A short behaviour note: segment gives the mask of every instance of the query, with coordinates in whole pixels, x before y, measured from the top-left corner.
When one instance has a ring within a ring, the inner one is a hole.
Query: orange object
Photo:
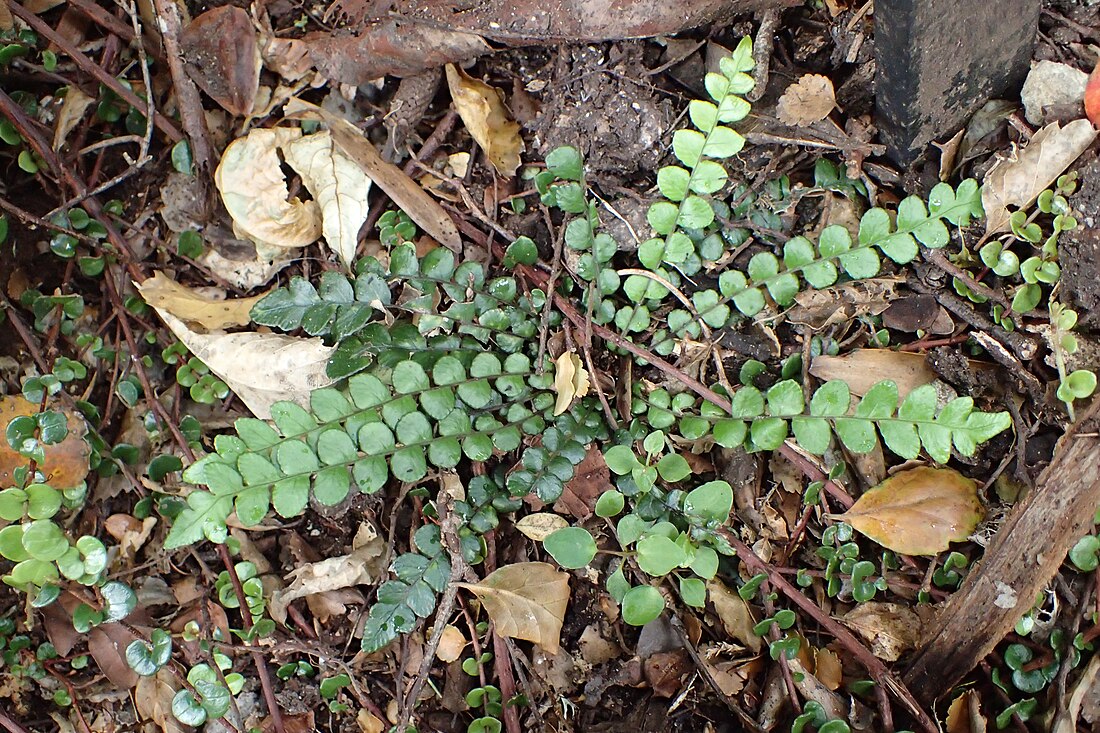
[[[1088,79],[1085,90],[1084,97],[1084,105],[1087,118],[1096,126],[1100,127],[1100,59],[1098,59],[1095,67]]]

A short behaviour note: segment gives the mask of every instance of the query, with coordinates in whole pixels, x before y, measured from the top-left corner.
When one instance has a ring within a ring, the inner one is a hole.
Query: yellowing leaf
[[[555,376],[553,389],[557,395],[554,412],[555,416],[563,413],[568,410],[575,398],[584,397],[588,392],[590,384],[588,373],[581,363],[581,358],[574,352],[565,352],[555,360]]]
[[[807,74],[788,87],[778,101],[776,112],[778,119],[786,125],[797,126],[806,126],[825,119],[836,105],[834,86],[830,79],[822,75]]]
[[[290,198],[278,150],[302,136],[299,128],[253,129],[247,136],[231,143],[226,149],[215,173],[215,182],[228,212],[239,229],[250,237],[261,242],[285,248],[302,247],[314,242],[322,233],[321,211],[317,202]]]
[[[560,633],[569,598],[569,576],[548,563],[528,562],[507,565],[493,572],[479,584],[457,583],[459,587],[465,588],[478,596],[495,625],[497,632],[505,636],[535,642],[550,654],[556,654],[560,645]]]
[[[333,382],[326,374],[326,365],[335,347],[326,346],[320,338],[303,339],[281,335],[246,332],[229,334],[218,332],[199,334],[164,309],[157,309],[158,313],[179,340],[234,392],[257,418],[270,419],[270,406],[276,401],[293,401],[308,408],[310,392]]]
[[[446,71],[448,85],[455,107],[466,128],[499,173],[506,177],[512,176],[520,163],[520,154],[525,147],[519,133],[519,124],[513,121],[503,101],[503,94],[497,89],[469,76],[452,64],[447,64]]]
[[[563,517],[557,514],[547,512],[528,514],[515,523],[515,528],[530,539],[540,542],[556,530],[569,526],[569,522]]]
[[[153,276],[137,286],[143,298],[150,306],[167,311],[189,325],[197,325],[208,330],[217,330],[232,326],[247,325],[251,321],[249,313],[253,305],[264,296],[235,299],[215,299],[179,284],[162,272],[156,271]]]
[[[983,181],[982,202],[986,215],[986,235],[1009,230],[1011,213],[1009,207],[1026,208],[1078,158],[1097,136],[1097,131],[1088,119],[1076,119],[1063,127],[1057,122],[1049,124],[1036,132],[1026,146],[1013,158],[1002,158],[988,171]]]
[[[898,473],[863,494],[845,514],[830,517],[847,523],[882,546],[900,553],[912,555],[933,555],[947,549],[950,542],[964,541],[975,530],[983,514],[975,482],[948,468],[919,467]]]
[[[301,177],[321,209],[323,234],[327,244],[340,258],[344,264],[350,268],[356,252],[359,231],[368,216],[368,192],[372,182],[358,165],[334,147],[332,136],[327,130],[297,139],[284,147],[285,160]]]

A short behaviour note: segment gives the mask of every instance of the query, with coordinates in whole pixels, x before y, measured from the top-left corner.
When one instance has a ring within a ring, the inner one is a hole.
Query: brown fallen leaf
[[[81,416],[51,404],[48,408],[65,416],[68,433],[60,443],[42,444],[44,459],[36,468],[46,476],[46,483],[58,490],[70,489],[81,483],[89,471],[90,448],[84,437],[87,431],[87,425]],[[6,435],[7,428],[13,419],[20,417],[35,417],[39,412],[39,405],[34,404],[19,395],[0,396],[0,436]],[[14,471],[18,468],[28,466],[30,461],[15,450],[6,439],[0,438],[0,489],[15,487]]]
[[[683,688],[683,676],[693,667],[690,656],[684,648],[670,651],[657,653],[646,658],[643,662],[642,667],[643,675],[653,692],[654,696],[664,698],[672,698]]]
[[[829,356],[825,355],[814,357],[810,367],[810,373],[822,381],[841,380],[847,383],[852,394],[862,396],[875,384],[883,380],[892,380],[898,385],[899,399],[903,399],[915,388],[936,381],[937,375],[928,364],[925,355],[882,349],[855,349],[843,356]]]
[[[550,564],[538,562],[524,562],[504,566],[493,572],[478,584],[460,583],[456,584],[478,596],[496,627],[496,631],[504,636],[535,642],[551,654],[556,654],[560,647],[560,634],[569,598],[569,575]]]
[[[864,493],[848,511],[841,515],[829,515],[832,519],[847,522],[860,532],[884,547],[907,555],[933,555],[948,549],[949,543],[963,541],[975,530],[983,515],[975,482],[952,469],[923,466],[900,472]]]
[[[787,320],[795,324],[806,325],[819,329],[832,325],[850,322],[860,315],[879,315],[885,310],[896,296],[896,287],[904,279],[892,276],[846,283],[819,290],[804,290],[794,297],[796,305],[786,312]]]
[[[843,668],[839,657],[832,651],[826,648],[814,648],[814,674],[825,687],[831,691],[837,691],[843,682]]]
[[[756,622],[748,605],[740,596],[718,580],[711,580],[706,583],[709,598],[727,634],[755,652],[759,652],[762,646],[762,638],[752,630]]]
[[[596,502],[603,493],[614,488],[610,480],[610,473],[602,452],[596,445],[590,445],[583,460],[577,465],[573,478],[566,483],[560,497],[553,507],[556,512],[569,514],[581,520],[587,519],[593,514]]]
[[[886,661],[896,661],[903,653],[916,647],[920,640],[922,622],[919,616],[909,607],[898,604],[872,601],[860,604],[840,618],[842,622],[870,643],[870,649],[875,656]]]
[[[987,722],[981,712],[980,705],[980,697],[976,691],[972,689],[963,693],[953,700],[949,707],[945,723],[946,733],[987,733]]]
[[[361,168],[365,174],[381,188],[392,201],[429,235],[456,253],[460,253],[462,248],[461,238],[453,221],[443,209],[422,187],[399,168],[385,161],[361,131],[345,119],[336,116],[317,106],[294,97],[285,104],[284,113],[288,118],[317,120],[326,123],[337,147]]]
[[[172,713],[172,701],[181,683],[169,668],[162,668],[152,677],[140,677],[137,682],[133,697],[139,720],[154,722],[163,733],[182,733],[189,729],[180,723]]]
[[[463,650],[469,643],[461,631],[455,626],[449,624],[444,627],[441,637],[440,643],[436,651],[436,657],[443,662],[450,663],[460,658]]]
[[[208,330],[216,330],[234,326],[247,325],[251,320],[249,313],[253,305],[264,296],[233,299],[216,299],[180,284],[161,271],[156,271],[152,276],[136,286],[145,301],[151,306],[164,309],[192,327],[196,325]]]
[[[777,118],[786,125],[795,126],[806,126],[825,119],[836,105],[835,92],[832,81],[823,75],[807,74],[788,87],[778,101],[776,110]]]
[[[1010,229],[1011,206],[1017,209],[1026,208],[1068,168],[1095,139],[1098,133],[1089,120],[1079,119],[1062,126],[1057,122],[1045,126],[1034,134],[1028,144],[1012,157],[999,159],[985,175],[982,190],[982,202],[986,215],[986,237]]]
[[[388,727],[385,723],[367,709],[361,709],[356,717],[356,721],[361,733],[381,733]]]
[[[189,76],[215,101],[233,115],[243,117],[251,113],[258,88],[261,63],[256,31],[247,10],[230,5],[214,7],[198,16],[182,30],[179,41]]]
[[[60,149],[69,134],[82,120],[87,110],[96,100],[92,97],[84,93],[76,85],[71,85],[66,88],[64,101],[57,115],[54,131],[52,146],[55,151]]]
[[[555,361],[555,373],[553,389],[557,396],[554,411],[555,416],[562,414],[569,409],[575,399],[583,397],[588,393],[590,382],[588,372],[582,365],[580,356],[573,352],[564,352]]]
[[[484,152],[498,173],[505,177],[512,177],[520,163],[520,154],[525,148],[519,133],[519,124],[513,121],[504,103],[503,94],[500,90],[471,77],[452,64],[445,66],[448,85],[454,105],[466,128]]]

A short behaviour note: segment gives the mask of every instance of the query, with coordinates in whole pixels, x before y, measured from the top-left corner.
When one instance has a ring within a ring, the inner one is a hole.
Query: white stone
[[[1082,101],[1088,76],[1085,72],[1061,63],[1044,60],[1033,65],[1023,85],[1021,96],[1027,121],[1034,125],[1044,125],[1043,108],[1052,106],[1073,104]]]

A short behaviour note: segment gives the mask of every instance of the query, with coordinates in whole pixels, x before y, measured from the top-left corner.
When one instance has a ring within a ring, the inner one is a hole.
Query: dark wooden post
[[[1040,0],[876,0],[874,14],[877,75],[876,86],[878,121],[891,156],[903,163],[909,163],[931,141],[953,132],[985,102],[1022,81],[1029,68],[1041,4]]]

